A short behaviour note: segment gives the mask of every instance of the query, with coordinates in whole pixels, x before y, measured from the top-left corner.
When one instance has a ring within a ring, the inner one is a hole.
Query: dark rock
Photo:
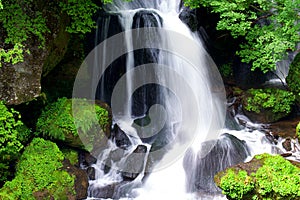
[[[91,167],[88,167],[86,170],[86,172],[88,176],[89,180],[95,180],[95,168]]]
[[[111,136],[112,134],[112,139],[115,140],[116,145],[121,148],[126,149],[131,145],[131,144],[130,140],[124,131],[116,124],[115,124],[112,131]]]
[[[186,173],[186,177],[188,181],[187,190],[189,192],[205,192],[214,193],[220,192],[220,189],[215,185],[214,181],[214,177],[217,172],[223,170],[227,167],[237,164],[245,160],[249,154],[249,150],[244,141],[242,141],[235,137],[229,134],[224,134],[221,138],[216,141],[207,141],[201,144],[201,150],[198,152],[193,152],[191,149],[186,152],[184,159],[184,168]]]
[[[64,168],[69,174],[75,176],[75,184],[76,198],[77,200],[86,199],[88,194],[88,186],[89,186],[87,173],[83,170],[72,165],[71,164],[69,160],[64,160],[63,162]]]
[[[292,149],[291,142],[291,138],[286,138],[282,144],[283,148],[287,151],[291,151]]]
[[[36,8],[41,7],[41,11],[46,19],[47,25],[50,30],[50,33],[46,35],[46,43],[44,48],[39,47],[40,43],[33,37],[29,37],[24,46],[30,50],[30,54],[24,53],[24,62],[13,65],[4,62],[3,65],[0,69],[0,99],[5,101],[9,105],[15,105],[30,101],[40,95],[41,91],[41,81],[42,73],[46,74],[54,68],[62,59],[66,51],[69,38],[69,34],[65,31],[67,24],[67,20],[66,16],[54,17],[60,15],[61,15],[59,9],[45,5],[41,6],[37,4],[44,4],[40,1],[36,1],[37,6],[31,6]],[[26,12],[36,12],[36,10],[27,9]]]
[[[133,179],[135,179],[142,171],[145,166],[145,161],[147,153],[147,147],[143,145],[138,145],[131,155],[128,156],[126,160],[124,165],[125,167],[123,173],[122,171],[122,176],[126,178]]]
[[[280,154],[282,157],[287,157],[292,156],[292,153],[284,153]]]
[[[296,134],[296,127],[300,120],[300,116],[296,116],[298,117],[295,117],[283,120],[273,123],[270,124],[269,129],[273,136],[279,136],[285,138],[289,137],[294,138]]]
[[[97,161],[97,159],[88,152],[84,151],[80,151],[82,152],[79,152],[79,163],[81,163],[87,166],[91,166],[91,165],[96,163]]]
[[[128,181],[123,181],[119,183],[115,183],[101,187],[99,187],[95,185],[91,185],[91,193],[90,195],[95,198],[112,199],[119,199],[126,196],[128,194],[124,194],[122,191],[122,187],[129,183]],[[131,191],[127,190],[126,193],[128,193]]]

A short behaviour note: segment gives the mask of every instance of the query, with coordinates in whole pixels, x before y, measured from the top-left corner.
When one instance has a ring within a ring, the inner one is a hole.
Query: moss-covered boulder
[[[300,105],[300,53],[298,53],[294,59],[295,60],[291,63],[288,75],[286,79],[286,81],[290,90],[296,95],[296,99],[298,104]]]
[[[300,199],[300,164],[294,163],[291,162],[278,155],[275,156],[267,154],[262,154],[254,157],[250,162],[236,165],[216,174],[215,179],[216,184],[222,189],[223,194],[225,194],[228,199],[295,199]]]
[[[36,128],[36,134],[47,138],[62,142],[72,147],[78,148],[82,148],[87,150],[91,150],[93,148],[93,144],[100,143],[103,138],[107,138],[110,136],[111,118],[111,113],[109,107],[104,103],[97,101],[93,102],[85,99],[72,99],[62,98],[57,100],[58,101],[48,105],[44,110],[38,120]],[[91,145],[87,147],[86,144],[90,142]],[[77,106],[72,106],[75,102]],[[84,143],[81,141],[85,141]]]
[[[5,101],[10,105],[15,105],[30,101],[40,95],[41,91],[41,80],[42,74],[47,75],[62,59],[66,51],[70,36],[65,30],[68,24],[68,17],[62,11],[57,2],[40,0],[34,1],[19,1],[14,3],[10,1],[3,2],[4,6],[2,13],[10,13],[10,15],[1,15],[0,40],[1,51],[10,49],[15,45],[6,43],[9,38],[11,39],[13,34],[15,36],[13,43],[17,40],[17,44],[21,46],[22,57],[23,62],[13,63],[15,62],[3,62],[3,57],[0,57],[1,61],[0,74],[0,99]],[[12,59],[19,56],[11,55]],[[10,23],[1,24],[5,21]],[[4,9],[10,9],[7,11]]]
[[[0,199],[14,200],[17,199],[25,199],[29,200],[34,199],[56,199],[62,200],[73,199],[75,200],[76,194],[74,186],[75,177],[70,175],[67,171],[63,170],[63,166],[62,161],[64,160],[64,156],[55,143],[39,138],[35,138],[25,150],[18,163],[15,178],[11,181],[6,182],[4,186],[0,190]]]
[[[287,116],[291,113],[292,109],[292,105],[294,104],[295,100],[295,96],[291,92],[279,89],[271,88],[265,89],[251,89],[247,90],[244,97],[242,102],[243,104],[243,108],[245,113],[251,120],[255,122],[266,123],[274,122]]]

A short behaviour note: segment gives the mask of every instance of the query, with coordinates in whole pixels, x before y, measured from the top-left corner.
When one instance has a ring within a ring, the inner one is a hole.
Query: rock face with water
[[[221,138],[216,141],[208,141],[202,144],[198,155],[191,151],[187,152],[184,159],[184,168],[186,172],[188,181],[187,184],[188,192],[201,192],[212,193],[220,191],[217,187],[214,182],[214,177],[216,173],[223,170],[228,167],[242,162],[246,159],[249,154],[249,150],[244,141],[242,141],[235,137],[229,134],[224,134]],[[192,163],[196,163],[194,167]]]
[[[45,12],[43,15],[48,23],[48,28],[50,29],[50,33],[46,35],[46,42],[45,47],[41,48],[36,40],[36,38],[30,37],[26,40],[25,46],[30,50],[30,54],[24,53],[24,62],[13,65],[5,63],[3,65],[0,69],[0,100],[4,100],[9,105],[13,104],[15,105],[30,101],[40,95],[41,91],[41,82],[42,74],[46,75],[48,73],[61,61],[67,49],[67,45],[69,41],[69,34],[65,31],[67,24],[67,16],[53,17],[59,11],[47,6],[43,11],[50,10],[52,12]],[[44,4],[38,1],[37,0],[36,4]]]

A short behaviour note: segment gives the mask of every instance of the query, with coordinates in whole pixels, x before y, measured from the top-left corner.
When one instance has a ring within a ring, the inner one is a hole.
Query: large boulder
[[[45,46],[41,47],[36,37],[30,36],[26,41],[24,45],[30,52],[30,54],[24,53],[24,61],[13,65],[9,63],[2,63],[2,67],[0,69],[0,100],[4,100],[8,104],[14,104],[14,105],[29,101],[39,96],[41,92],[41,80],[42,74],[46,75],[48,73],[61,61],[67,49],[67,45],[69,41],[69,34],[65,31],[68,20],[67,16],[62,15],[58,6],[54,6],[46,1],[36,1],[34,6],[32,6],[25,11],[32,13],[37,12],[42,12],[49,30],[45,37]],[[1,29],[0,33],[4,32]]]

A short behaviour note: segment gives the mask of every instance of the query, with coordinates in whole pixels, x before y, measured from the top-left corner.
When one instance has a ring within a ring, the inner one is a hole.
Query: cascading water
[[[192,199],[222,199],[220,191],[213,182],[213,177],[216,172],[222,170],[228,166],[242,162],[254,152],[238,137],[247,140],[243,136],[245,132],[240,131],[222,130],[228,133],[218,137],[224,121],[225,111],[225,99],[223,83],[215,65],[202,46],[201,42],[196,34],[191,33],[187,26],[179,18],[181,0],[137,0],[130,2],[115,0],[113,4],[107,5],[105,9],[107,14],[99,20],[100,27],[96,34],[96,46],[100,44],[101,48],[96,47],[88,56],[83,65],[90,66],[80,71],[78,78],[80,82],[75,82],[73,93],[77,97],[97,98],[107,102],[111,105],[114,122],[114,126],[111,137],[106,140],[102,138],[103,145],[92,152],[98,162],[91,166],[95,169],[95,177],[89,181],[89,199],[171,199],[175,200]],[[93,78],[87,81],[93,88],[91,92],[83,88],[82,80],[86,79],[86,73],[91,73]],[[85,144],[86,139],[81,138]]]

